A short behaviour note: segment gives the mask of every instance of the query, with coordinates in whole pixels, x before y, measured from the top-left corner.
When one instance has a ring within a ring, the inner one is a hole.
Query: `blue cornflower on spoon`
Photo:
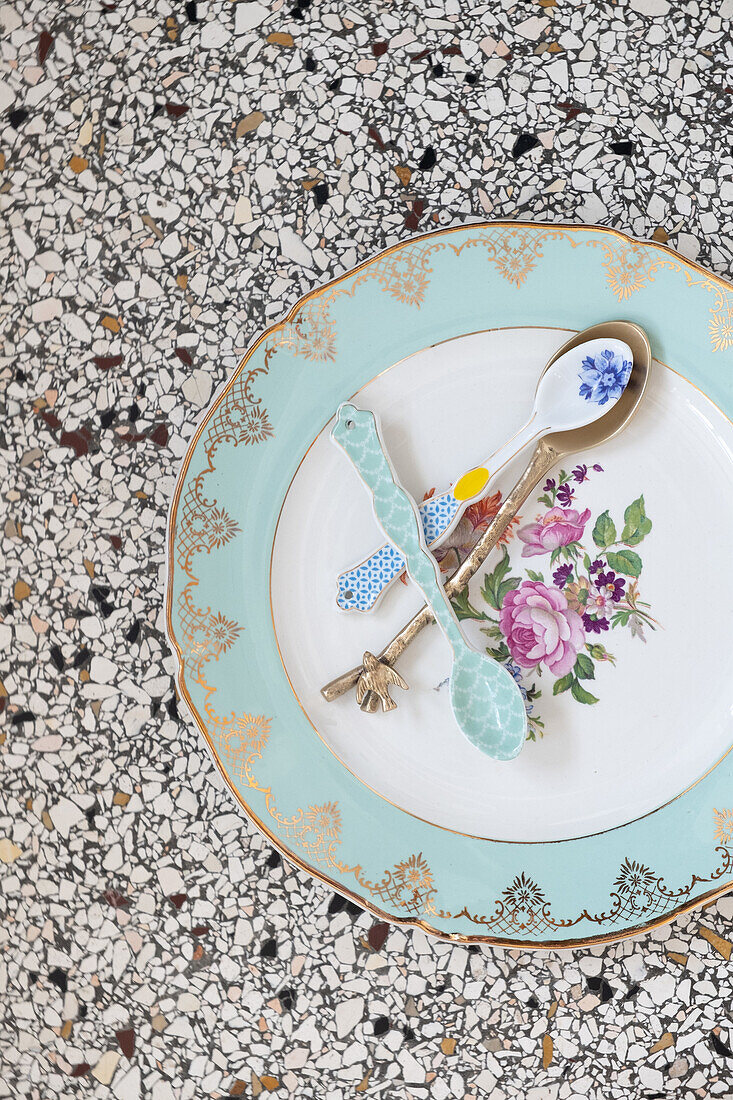
[[[585,357],[582,362],[579,377],[581,379],[580,396],[601,406],[612,400],[618,399],[628,383],[632,368],[632,361],[619,351],[612,349],[604,349],[594,355]]]

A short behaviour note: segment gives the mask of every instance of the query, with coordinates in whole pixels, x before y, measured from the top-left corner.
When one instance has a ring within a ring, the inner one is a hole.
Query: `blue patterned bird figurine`
[[[407,571],[422,592],[453,651],[454,661],[450,682],[450,699],[456,722],[469,741],[481,751],[498,760],[508,760],[517,756],[526,740],[527,716],[523,697],[518,685],[507,670],[487,655],[472,649],[465,640],[441,582],[438,566],[427,549],[421,519],[416,504],[397,480],[382,443],[374,414],[348,403],[340,407],[331,437],[346,453],[372,494],[375,514],[386,535],[405,559]]]

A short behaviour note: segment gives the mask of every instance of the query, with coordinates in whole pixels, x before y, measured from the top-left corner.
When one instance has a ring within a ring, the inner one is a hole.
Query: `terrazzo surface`
[[[663,241],[727,276],[732,268],[731,38],[732,5],[658,0],[420,5],[251,2],[216,4],[0,3],[0,238],[2,253],[2,488],[0,928],[0,1097],[189,1098],[235,1096],[542,1099],[733,1096],[731,941],[733,896],[619,946],[537,954],[447,945],[383,924],[283,862],[237,812],[175,697],[172,660],[162,630],[166,508],[196,417],[258,329],[284,312],[302,293],[412,232],[492,216],[601,223]]]

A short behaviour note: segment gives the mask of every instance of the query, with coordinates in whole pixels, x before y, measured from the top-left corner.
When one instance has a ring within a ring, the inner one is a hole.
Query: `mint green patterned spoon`
[[[498,761],[517,757],[526,739],[527,715],[522,693],[510,673],[493,659],[472,649],[464,638],[442,585],[437,564],[427,549],[421,519],[415,502],[398,483],[382,443],[374,414],[348,403],[341,406],[331,435],[346,453],[372,494],[375,514],[386,535],[405,559],[407,572],[420,589],[453,650],[454,662],[450,682],[451,705],[458,726],[474,746]]]

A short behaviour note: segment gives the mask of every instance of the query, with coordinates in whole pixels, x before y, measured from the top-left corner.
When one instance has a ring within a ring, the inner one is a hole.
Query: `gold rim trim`
[[[672,921],[678,916],[721,896],[733,887],[733,880],[687,900],[679,906],[649,921],[600,935],[562,940],[522,940],[503,937],[446,932],[413,915],[405,916],[385,911],[297,855],[277,838],[246,802],[231,780],[220,760],[207,728],[191,698],[185,683],[182,652],[174,633],[172,617],[174,562],[174,537],[178,505],[190,464],[200,438],[221,401],[232,389],[247,363],[264,341],[287,326],[308,303],[316,300],[341,282],[362,271],[377,260],[388,256],[408,245],[473,229],[480,230],[502,229],[539,230],[607,235],[628,245],[661,252],[671,257],[675,264],[699,273],[727,294],[731,293],[731,285],[692,260],[687,260],[666,244],[636,239],[618,230],[596,225],[499,220],[476,222],[434,230],[410,237],[376,253],[341,275],[303,295],[279,321],[267,327],[256,337],[229,378],[219,386],[190,440],[180,467],[168,515],[167,561],[165,601],[165,621],[166,633],[177,662],[176,683],[222,777],[247,817],[290,862],[342,895],[351,899],[375,915],[392,923],[418,928],[445,941],[463,943],[484,943],[495,946],[529,949],[556,949],[565,950],[617,941],[654,929]]]

